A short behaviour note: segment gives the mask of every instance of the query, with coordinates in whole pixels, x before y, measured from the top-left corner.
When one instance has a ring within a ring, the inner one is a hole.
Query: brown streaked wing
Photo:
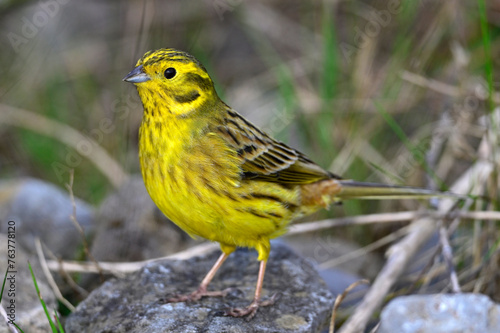
[[[242,163],[241,167],[243,174],[243,178],[269,181],[292,185],[309,184],[320,180],[332,178],[341,178],[326,171],[310,160],[304,155],[296,150],[289,147],[283,143],[276,141],[260,130],[232,109],[228,109],[224,124],[217,127],[217,131],[223,136],[229,146],[235,150],[242,159]]]

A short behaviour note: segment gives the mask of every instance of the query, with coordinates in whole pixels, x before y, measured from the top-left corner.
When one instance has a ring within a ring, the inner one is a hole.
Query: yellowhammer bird
[[[216,292],[208,291],[207,286],[228,256],[238,247],[249,247],[257,249],[260,266],[254,300],[248,307],[231,309],[225,314],[233,316],[254,316],[259,306],[272,305],[274,298],[261,302],[261,292],[266,265],[270,250],[270,240],[285,233],[290,220],[329,206],[332,202],[354,198],[378,198],[427,197],[438,194],[428,190],[357,182],[345,180],[325,170],[296,150],[272,138],[260,130],[226,104],[218,97],[211,79],[203,65],[190,54],[174,49],[159,49],[145,54],[124,80],[135,84],[144,107],[142,123],[139,133],[139,156],[145,186],[154,202],[167,217],[192,236],[198,236],[220,243],[222,254],[203,280],[198,289],[190,294],[171,298],[171,302],[197,300],[205,296],[223,296],[225,291]]]

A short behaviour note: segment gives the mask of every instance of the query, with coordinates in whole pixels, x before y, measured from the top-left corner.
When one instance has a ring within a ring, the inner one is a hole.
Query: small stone
[[[405,333],[496,333],[500,332],[500,306],[492,302],[487,295],[468,293],[466,294],[444,294],[403,296],[393,299],[383,310],[381,316],[381,324],[378,333],[390,333],[394,332]]]
[[[178,293],[188,293],[195,290],[204,276],[215,262],[221,252],[215,252],[203,257],[198,257],[183,261],[164,261],[151,263],[142,269],[121,279],[112,279],[91,293],[67,319],[66,328],[68,332],[169,332],[312,332],[319,332],[329,319],[334,299],[326,286],[310,263],[295,254],[286,246],[274,243],[268,263],[264,280],[263,301],[276,293],[280,293],[281,297],[272,306],[260,308],[255,317],[248,322],[243,318],[224,317],[220,314],[232,307],[243,307],[248,305],[253,297],[259,265],[255,251],[239,250],[231,255],[210,284],[209,290],[221,290],[233,287],[235,291],[223,298],[207,297],[195,302],[165,304],[160,300]]]

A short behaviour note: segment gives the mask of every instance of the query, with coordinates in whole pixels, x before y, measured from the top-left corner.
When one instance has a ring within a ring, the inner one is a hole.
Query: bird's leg
[[[216,262],[204,278],[199,286],[197,290],[189,294],[183,295],[176,295],[166,300],[167,303],[183,302],[188,301],[195,301],[200,299],[203,297],[225,297],[230,290],[231,289],[227,289],[219,291],[208,291],[207,288],[209,284],[217,272],[229,255],[223,252]]]
[[[267,260],[262,260],[260,263],[260,267],[258,277],[254,298],[251,304],[244,308],[234,308],[229,310],[225,312],[225,316],[239,317],[248,316],[247,318],[248,320],[252,319],[255,315],[259,307],[261,307],[273,305],[277,298],[277,294],[273,295],[269,300],[263,301],[260,300]]]

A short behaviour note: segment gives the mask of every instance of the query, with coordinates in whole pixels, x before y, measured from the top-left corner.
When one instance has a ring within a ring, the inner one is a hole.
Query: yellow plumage
[[[243,172],[253,172],[257,174],[262,167],[269,169],[275,167],[277,172],[283,168],[282,156],[278,162],[270,160],[261,165],[251,162],[251,153],[257,157],[270,151],[277,143],[252,126],[220,100],[214,90],[212,81],[204,69],[195,59],[184,53],[170,49],[146,54],[138,63],[151,79],[136,86],[145,109],[139,137],[139,154],[145,185],[156,204],[169,218],[190,234],[219,242],[226,253],[232,252],[236,246],[253,247],[259,251],[259,260],[266,260],[269,254],[269,239],[283,234],[289,221],[302,213],[299,185],[286,186],[282,183],[243,177]],[[306,184],[322,178],[329,178],[328,173],[316,166],[315,174],[304,174]],[[263,149],[248,149],[239,154],[237,150],[253,146],[253,140],[262,140]],[[168,68],[175,68],[176,76],[170,80],[165,78],[164,71]],[[281,153],[284,157],[294,151],[283,145],[285,151]],[[290,165],[295,162],[296,156],[290,156]],[[270,147],[264,147],[267,140]]]
[[[162,49],[146,53],[138,62],[135,68],[124,80],[135,83],[144,107],[144,113],[139,135],[139,156],[145,185],[152,199],[167,217],[192,236],[198,236],[220,243],[223,254],[196,291],[189,295],[173,298],[172,301],[196,300],[204,296],[223,295],[215,292],[207,292],[207,286],[217,270],[231,252],[237,247],[252,247],[258,251],[261,266],[254,302],[246,309],[233,309],[227,313],[234,316],[254,315],[258,307],[264,305],[260,300],[260,291],[270,247],[270,240],[284,233],[290,221],[299,216],[313,212],[343,198],[399,197],[404,196],[424,197],[437,194],[426,190],[346,181],[318,166],[301,153],[273,139],[258,129],[219,99],[209,76],[204,67],[191,55],[174,49]]]

